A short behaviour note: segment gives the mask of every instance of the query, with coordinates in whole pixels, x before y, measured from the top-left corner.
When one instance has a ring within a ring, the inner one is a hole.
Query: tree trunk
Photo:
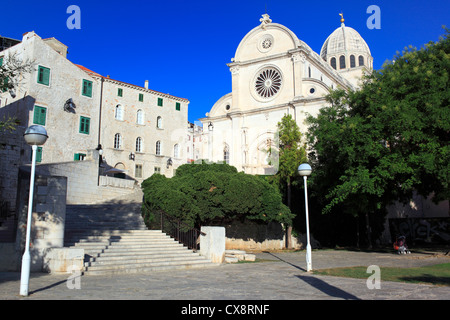
[[[368,248],[371,249],[372,249],[372,244],[371,237],[372,239],[371,230],[369,219],[369,214],[367,211],[365,216],[366,220],[366,229],[368,244]]]
[[[286,247],[287,249],[291,249],[292,247],[291,234],[292,236],[292,226],[288,226],[286,236]],[[288,176],[287,185],[287,205],[291,210],[291,184],[290,179]]]

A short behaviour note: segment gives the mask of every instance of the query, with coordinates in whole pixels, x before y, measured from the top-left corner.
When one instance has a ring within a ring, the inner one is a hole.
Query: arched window
[[[124,113],[123,106],[119,104],[119,105],[116,106],[115,111],[115,119],[118,120],[123,120]]]
[[[340,69],[345,69],[346,67],[345,60],[345,56],[343,55],[341,55],[339,59]]]
[[[331,57],[330,63],[333,69],[334,67],[335,71],[337,67],[336,64],[336,59],[334,56],[332,59]]]
[[[137,112],[137,116],[136,120],[137,124],[143,125],[144,123],[144,114],[142,110],[140,108]]]
[[[162,117],[158,116],[157,119],[157,128],[162,129]]]
[[[308,67],[308,77],[311,78],[311,67]]]
[[[161,143],[162,142],[158,141],[156,143],[156,155],[161,155]]]
[[[364,58],[361,54],[359,57],[359,66],[364,66]]]
[[[143,150],[142,146],[143,146],[142,142],[142,138],[140,137],[139,136],[136,140],[136,147],[135,151],[138,152],[142,152]]]
[[[229,156],[230,158],[229,148],[227,144],[224,148],[223,153],[223,161],[227,164],[229,164]]]
[[[352,55],[350,57],[350,67],[352,68],[356,67],[356,64],[355,57],[356,56]]]
[[[178,158],[179,156],[179,146],[180,145],[176,144],[174,146],[174,152],[173,154],[174,158]]]
[[[114,139],[114,149],[122,149],[122,137],[120,133],[116,133]]]

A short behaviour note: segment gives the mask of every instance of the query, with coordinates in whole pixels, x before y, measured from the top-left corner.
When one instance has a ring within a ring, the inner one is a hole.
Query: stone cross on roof
[[[263,14],[261,19],[260,17],[261,26],[264,28],[264,26],[270,23],[272,23],[272,20],[271,20],[269,15],[268,14]]]

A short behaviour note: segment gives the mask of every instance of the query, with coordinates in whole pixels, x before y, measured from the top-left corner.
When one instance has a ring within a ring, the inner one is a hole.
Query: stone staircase
[[[112,202],[90,205],[67,205],[66,212],[65,239],[65,247],[74,248],[81,248],[85,249],[84,274],[88,275],[103,274],[135,273],[174,269],[181,269],[199,267],[208,267],[216,265],[197,253],[187,248],[159,230],[147,230],[140,213],[141,203],[134,201],[118,200]]]

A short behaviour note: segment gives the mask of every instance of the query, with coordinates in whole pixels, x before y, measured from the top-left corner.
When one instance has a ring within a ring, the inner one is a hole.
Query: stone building
[[[206,117],[201,119],[207,135],[208,146],[203,149],[203,158],[215,161],[224,161],[234,166],[240,171],[252,174],[272,174],[276,168],[272,165],[277,159],[269,160],[268,149],[277,147],[277,124],[285,114],[292,115],[302,132],[306,131],[305,120],[308,114],[315,115],[326,104],[325,95],[333,88],[353,89],[357,87],[358,81],[364,72],[370,72],[373,60],[369,48],[364,40],[353,28],[347,27],[341,18],[341,25],[326,40],[319,55],[285,26],[273,22],[266,13],[260,20],[261,24],[247,33],[238,46],[232,62],[227,64],[231,72],[232,92],[225,95],[215,103]]]
[[[28,126],[35,124],[44,126],[49,137],[45,144],[37,149],[37,164],[43,168],[48,164],[56,164],[58,175],[70,176],[68,183],[69,200],[84,201],[79,197],[72,198],[72,191],[91,185],[91,181],[74,180],[74,173],[69,172],[73,162],[87,160],[94,150],[101,146],[103,150],[101,167],[93,175],[79,172],[79,176],[92,180],[97,185],[131,188],[156,172],[166,175],[170,177],[179,165],[186,163],[187,157],[186,146],[187,140],[186,131],[188,106],[189,100],[149,89],[147,83],[142,87],[111,79],[74,63],[67,59],[67,46],[54,38],[43,39],[34,32],[26,32],[20,41],[0,52],[0,63],[7,64],[10,56],[22,61],[33,61],[33,70],[18,77],[19,84],[13,92],[0,92],[0,121],[7,118],[16,118],[18,122],[15,132],[5,132],[0,135],[0,203],[7,212],[15,210],[19,167],[31,164],[31,147],[24,142],[23,133]],[[46,170],[48,175],[55,172]],[[94,199],[86,199],[87,204]],[[68,170],[64,175],[64,167]]]
[[[21,129],[33,124],[45,126],[49,137],[45,145],[38,149],[37,159],[38,163],[73,161],[77,154],[86,154],[88,149],[95,149],[98,144],[98,135],[100,92],[99,81],[76,66],[66,58],[67,47],[54,38],[43,39],[33,32],[27,32],[20,43],[0,53],[0,58],[6,61],[9,55],[15,54],[18,59],[34,62],[34,70],[28,74],[24,74],[20,84],[16,89],[14,98],[8,91],[1,94],[0,115],[18,118]],[[27,147],[21,153],[21,163],[26,164],[31,162],[31,147]]]
[[[186,163],[186,130],[186,126],[188,122],[188,108],[189,100],[149,89],[147,80],[143,87],[112,79],[108,76],[104,77],[82,66],[77,66],[101,83],[101,102],[99,106],[100,118],[99,142],[103,151],[104,173],[108,175],[108,170],[114,175],[120,177],[128,177],[140,182],[154,173],[159,173],[169,177],[173,176],[175,169],[182,164]]]

